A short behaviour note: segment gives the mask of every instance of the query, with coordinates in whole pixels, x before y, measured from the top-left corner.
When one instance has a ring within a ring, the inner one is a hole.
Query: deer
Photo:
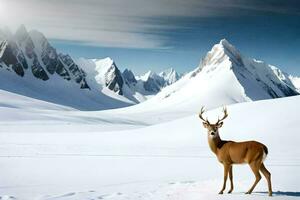
[[[221,140],[219,133],[219,129],[223,126],[223,122],[228,116],[227,108],[225,107],[222,109],[224,114],[222,118],[218,118],[217,123],[213,124],[208,121],[208,118],[204,119],[203,115],[205,111],[203,106],[200,112],[198,117],[202,120],[203,126],[207,129],[208,139],[208,143],[211,150],[216,156],[219,162],[223,165],[224,169],[224,176],[222,190],[218,193],[222,195],[225,189],[228,176],[229,174],[230,184],[230,188],[228,193],[232,193],[234,188],[233,181],[233,164],[248,164],[255,176],[255,180],[253,185],[251,187],[245,194],[251,194],[254,189],[261,178],[260,172],[263,174],[267,181],[268,185],[268,192],[269,196],[272,196],[271,173],[268,171],[263,163],[268,153],[268,148],[263,144],[259,142],[255,141],[246,141],[240,142]]]

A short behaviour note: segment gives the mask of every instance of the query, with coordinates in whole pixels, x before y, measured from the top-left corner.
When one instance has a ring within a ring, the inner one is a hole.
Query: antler
[[[228,115],[227,108],[225,107],[223,108],[224,116],[220,119],[218,118],[217,124],[221,122],[226,118],[228,117]]]
[[[204,109],[204,105],[202,108],[201,106],[201,110],[199,114],[199,118],[205,122],[209,124],[209,122],[207,118],[206,119],[202,118],[204,117],[202,116],[205,111]]]

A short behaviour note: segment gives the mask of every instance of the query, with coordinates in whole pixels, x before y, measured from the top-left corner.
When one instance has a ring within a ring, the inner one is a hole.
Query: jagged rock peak
[[[235,46],[234,46],[225,39],[222,39],[219,44],[220,45],[223,47],[224,51],[225,54],[230,57],[240,57],[241,53],[240,55],[239,49],[238,51]]]
[[[177,73],[174,68],[170,67],[172,68],[169,68],[165,70],[160,72],[159,75],[162,76],[169,75],[167,74]]]
[[[85,77],[86,76],[84,71],[74,63],[73,59],[69,56],[60,55],[59,58],[55,48],[51,46],[47,39],[41,32],[34,30],[27,31],[25,26],[21,25],[17,30],[14,35],[7,34],[3,31],[0,31],[0,40],[2,40],[0,47],[0,59],[1,65],[6,67],[10,71],[14,71],[17,75],[22,76],[27,76],[31,73],[35,78],[40,79],[44,81],[51,79],[51,75],[57,74],[69,82],[71,79],[81,86],[79,88],[89,88],[86,82]]]
[[[166,85],[169,85],[174,83],[175,82],[180,79],[181,75],[177,73],[175,69],[174,68],[170,68],[168,69],[163,71],[159,73],[159,76],[163,77],[166,82],[165,86]]]
[[[109,57],[102,59],[92,59],[96,66],[95,69],[97,72],[97,74],[95,78],[97,82],[103,85],[104,85],[111,90],[121,95],[123,94],[123,89],[122,91],[123,85],[123,79],[122,74],[113,60]]]
[[[131,70],[127,69],[125,69],[122,74],[124,79],[125,79],[126,83],[129,84],[133,83],[137,83],[137,81],[134,74]]]
[[[161,79],[163,78],[156,73],[150,70],[148,71],[144,74],[141,76],[140,75],[140,79],[146,81],[151,78],[157,79]]]
[[[22,26],[21,24],[17,30],[16,29],[15,37],[16,39],[19,43],[27,39],[28,35],[28,32],[25,26],[22,24]]]

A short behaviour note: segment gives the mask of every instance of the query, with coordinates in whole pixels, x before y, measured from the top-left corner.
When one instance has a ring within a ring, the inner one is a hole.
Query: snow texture
[[[12,94],[2,91],[1,96],[0,151],[1,179],[1,199],[19,199],[24,200],[35,199],[44,200],[54,199],[67,200],[104,199],[190,199],[265,199],[267,195],[267,187],[266,182],[263,178],[252,195],[244,194],[255,179],[248,165],[234,166],[234,175],[235,189],[233,194],[217,195],[221,186],[223,169],[209,148],[207,142],[207,134],[196,114],[164,123],[148,126],[148,116],[140,115],[138,122],[118,118],[107,115],[104,120],[100,113],[112,111],[88,112],[71,110],[67,108]],[[221,138],[238,141],[251,140],[257,140],[267,145],[269,149],[269,154],[265,162],[266,166],[271,171],[275,199],[294,199],[299,197],[299,150],[298,145],[299,137],[295,132],[298,128],[298,118],[300,97],[293,97],[237,104],[228,107],[229,116],[220,132]],[[221,112],[221,108],[207,112],[208,119],[214,121]],[[53,117],[60,118],[60,123]],[[166,111],[161,111],[158,116]],[[128,113],[127,118],[132,114]]]

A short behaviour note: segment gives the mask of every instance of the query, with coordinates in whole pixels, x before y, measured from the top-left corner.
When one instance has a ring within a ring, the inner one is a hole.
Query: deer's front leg
[[[231,164],[229,170],[229,177],[231,186],[230,184],[230,190],[227,192],[230,193],[232,192],[234,187],[233,184],[233,168],[232,170],[233,166]]]
[[[224,169],[224,175],[223,186],[220,192],[219,193],[219,194],[223,194],[223,190],[224,191],[226,187],[226,183],[227,179],[230,166],[229,164],[225,163],[223,163]]]

